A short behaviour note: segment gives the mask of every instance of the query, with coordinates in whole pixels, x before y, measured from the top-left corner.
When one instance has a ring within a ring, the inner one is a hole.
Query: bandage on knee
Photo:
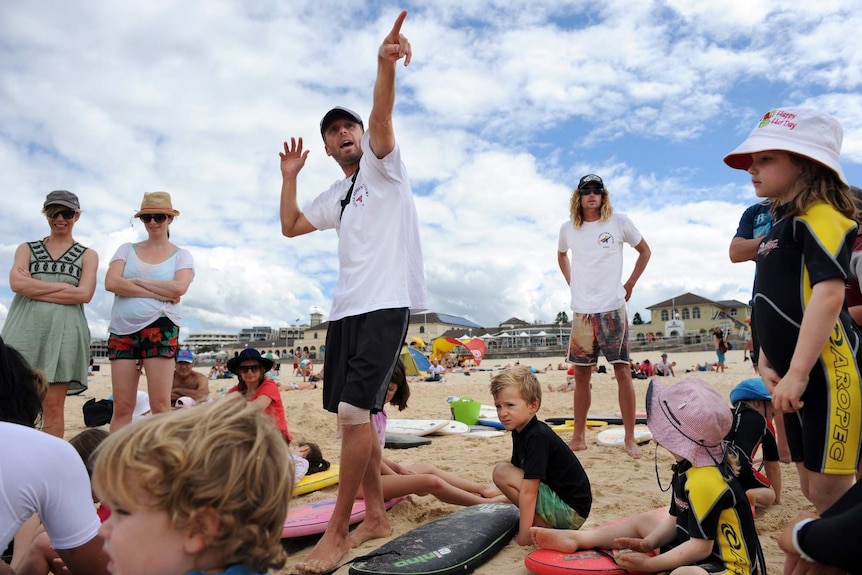
[[[341,401],[338,406],[338,422],[340,426],[351,425],[358,425],[370,423],[370,410],[357,407]]]

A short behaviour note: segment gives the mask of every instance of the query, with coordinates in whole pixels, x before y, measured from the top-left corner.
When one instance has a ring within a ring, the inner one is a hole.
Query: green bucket
[[[468,425],[476,425],[480,413],[481,403],[468,398],[462,398],[450,402],[450,407],[453,419]]]

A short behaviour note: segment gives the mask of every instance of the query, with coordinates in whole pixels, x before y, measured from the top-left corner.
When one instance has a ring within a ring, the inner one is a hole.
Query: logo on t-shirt
[[[758,256],[763,255],[768,255],[770,252],[779,247],[779,242],[777,238],[772,240],[763,242],[759,246],[757,252]]]
[[[615,242],[614,237],[608,232],[602,232],[598,238],[598,245],[603,248],[609,248],[613,246]]]
[[[352,203],[354,207],[361,208],[366,204],[369,194],[367,186],[363,183],[355,187],[353,192],[352,199]]]

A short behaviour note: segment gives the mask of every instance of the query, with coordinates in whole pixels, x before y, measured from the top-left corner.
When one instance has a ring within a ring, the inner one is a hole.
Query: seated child
[[[309,475],[328,470],[331,463],[323,458],[321,449],[316,443],[304,442],[292,442],[289,447],[294,466],[294,484],[298,483],[304,476]]]
[[[580,529],[589,514],[592,503],[590,482],[580,462],[565,442],[543,422],[535,416],[541,404],[541,387],[537,379],[526,366],[518,366],[502,372],[493,377],[490,388],[500,421],[512,433],[513,449],[510,463],[497,463],[493,473],[494,483],[511,502],[519,506],[520,522],[516,541],[521,545],[531,544],[530,528],[535,525],[554,529]]]
[[[381,485],[384,498],[388,499],[410,494],[431,495],[446,503],[465,506],[491,502],[503,502],[507,501],[493,484],[479,483],[440,469],[429,464],[416,464],[404,466],[382,456],[381,463]],[[410,391],[406,378],[406,372],[401,358],[397,362],[387,391],[386,402],[403,410],[407,407]],[[385,430],[388,417],[384,410],[371,415],[382,449],[385,443]],[[358,497],[363,497],[361,488]]]
[[[645,375],[646,377],[650,377],[654,375],[654,370],[652,365],[649,359],[644,359],[640,365],[640,369],[641,373]]]
[[[753,505],[767,507],[774,503],[780,503],[781,475],[778,450],[773,422],[773,409],[770,395],[762,379],[758,377],[743,380],[730,392],[730,400],[733,406],[733,424],[730,432],[725,439],[730,447],[734,448],[739,458],[740,470],[738,474],[739,481]],[[764,474],[754,468],[753,461],[755,454],[762,447]]]
[[[671,481],[672,495],[668,516],[657,517],[651,512],[636,515],[618,523],[586,531],[564,531],[536,528],[532,530],[533,540],[541,547],[567,552],[592,548],[632,550],[615,555],[615,562],[625,570],[647,572],[765,574],[766,569],[748,498],[725,461],[724,438],[731,429],[732,417],[724,398],[705,381],[690,376],[671,386],[665,386],[656,378],[649,383],[646,400],[648,426],[657,444],[670,451],[677,461]],[[650,556],[647,552],[661,548],[661,554]]]
[[[114,510],[100,530],[115,573],[159,573],[163,575],[180,575],[205,572],[226,575],[261,574],[283,566],[286,557],[280,538],[294,481],[287,443],[261,410],[247,408],[243,397],[235,395],[191,409],[180,410],[149,418],[111,434],[97,450],[92,480],[97,496]]]
[[[32,574],[47,575],[51,572],[60,573],[68,573],[68,568],[53,547],[46,531],[39,521],[38,516],[34,515],[19,530],[15,537],[16,552],[10,565],[14,572]],[[90,428],[82,431],[68,441],[78,454],[86,467],[88,477],[92,475],[92,460],[91,456],[100,443],[110,435],[106,430],[99,428]],[[100,506],[94,495],[93,500],[100,521],[104,521],[110,513],[110,509],[106,506]]]
[[[804,512],[786,527],[779,540],[779,545],[786,555],[784,573],[858,573],[860,564],[857,546],[859,534],[862,529],[862,482],[858,482],[819,517],[809,512]]]

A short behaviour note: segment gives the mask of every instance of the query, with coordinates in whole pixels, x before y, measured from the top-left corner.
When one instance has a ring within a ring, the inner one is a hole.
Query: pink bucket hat
[[[647,424],[656,442],[669,451],[688,460],[695,467],[713,466],[723,462],[725,452],[724,439],[732,427],[732,413],[724,397],[703,380],[690,376],[667,387],[655,379],[650,382],[646,395]]]
[[[843,130],[837,119],[827,114],[812,109],[796,107],[772,109],[763,115],[746,140],[729,154],[724,157],[724,163],[735,169],[748,170],[752,161],[750,155],[757,152],[776,150],[791,152],[808,158],[832,170],[845,185],[849,184],[840,166],[839,159],[843,138]]]

